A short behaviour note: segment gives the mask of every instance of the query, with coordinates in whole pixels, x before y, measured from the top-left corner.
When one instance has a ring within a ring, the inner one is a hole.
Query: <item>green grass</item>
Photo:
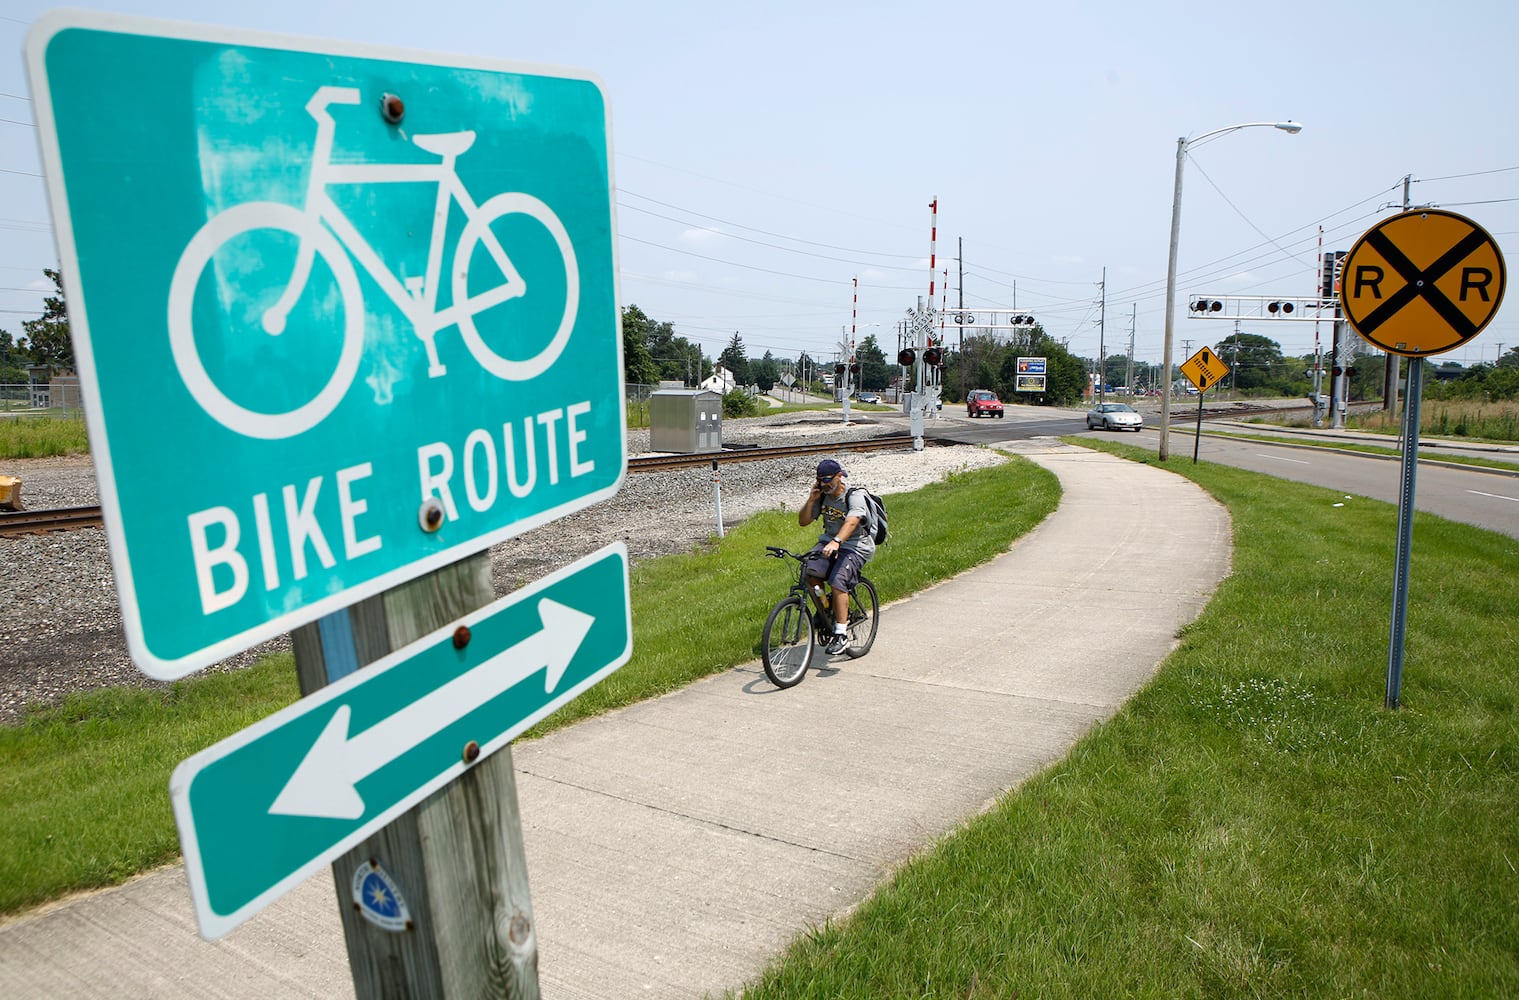
[[[1239,440],[1248,440],[1386,456],[1401,457],[1401,449],[1389,446],[1314,438],[1310,439],[1270,434],[1245,434],[1215,430],[1204,430],[1204,436]],[[1443,453],[1435,449],[1421,449],[1421,459],[1482,468],[1491,468],[1509,471],[1519,471],[1519,463],[1477,457]]]
[[[80,417],[16,417],[0,420],[0,459],[29,458],[88,453],[89,447],[84,420]]]
[[[1166,468],[1193,479],[1230,509],[1235,547],[1233,571],[1153,682],[1067,756],[903,869],[847,919],[808,932],[744,995],[751,998],[1258,997],[1490,997],[1519,995],[1519,640],[1513,598],[1519,591],[1519,541],[1425,515],[1415,516],[1402,709],[1383,710],[1397,509],[1341,494],[1217,465],[1172,461]],[[1089,446],[1153,464],[1154,455],[1126,445],[1080,440]]]
[[[287,653],[245,670],[178,682],[168,689],[105,689],[72,696],[62,706],[30,716],[21,726],[0,726],[0,914],[32,906],[76,889],[115,884],[140,871],[176,858],[179,850],[168,794],[168,775],[179,761],[290,703],[298,696],[292,659]]]
[[[294,701],[298,694],[289,656],[244,671],[188,679],[161,690],[111,689],[73,696],[63,706],[34,712],[20,726],[0,726],[0,914],[15,912],[71,891],[109,885],[178,855],[167,788],[169,775],[178,762]],[[759,633],[770,605],[784,596],[795,570],[765,556],[766,543],[804,550],[816,537],[816,529],[798,528],[793,511],[762,513],[693,553],[641,563],[633,568],[634,651],[629,663],[527,734],[534,737],[594,714],[668,692],[699,678],[756,658]],[[897,598],[995,556],[1046,516],[1059,503],[1056,477],[1021,458],[1001,466],[956,474],[947,482],[888,498],[893,536],[868,567],[884,601]],[[973,532],[962,530],[965,507],[986,512]]]

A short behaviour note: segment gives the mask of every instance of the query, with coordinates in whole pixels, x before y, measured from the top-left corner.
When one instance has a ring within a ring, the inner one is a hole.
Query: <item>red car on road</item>
[[[966,403],[968,417],[984,416],[1004,417],[1003,405],[994,392],[987,390],[974,390],[968,394]]]

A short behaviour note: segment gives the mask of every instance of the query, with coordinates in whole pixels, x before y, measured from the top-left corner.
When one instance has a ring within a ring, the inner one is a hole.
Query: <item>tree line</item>
[[[945,345],[939,376],[945,400],[960,403],[970,390],[991,389],[1002,399],[1059,406],[1079,404],[1099,363],[1071,352],[1037,325],[1005,336],[986,330],[966,334]],[[634,303],[621,309],[625,378],[630,383],[651,385],[674,380],[693,387],[712,375],[714,366],[697,343],[676,334],[671,322],[654,320]],[[1259,334],[1237,333],[1218,341],[1211,349],[1232,367],[1227,387],[1248,395],[1304,396],[1312,390],[1313,355],[1285,356],[1277,342]],[[48,365],[56,370],[73,370],[75,361],[60,270],[44,267],[43,274],[53,283],[54,294],[45,296],[40,317],[22,322],[20,337],[0,327],[0,383],[25,383],[28,365]],[[1519,349],[1516,345],[1495,362],[1466,367],[1425,360],[1427,382],[1441,398],[1519,399]],[[794,358],[777,357],[770,350],[751,360],[738,330],[716,360],[734,374],[737,383],[769,392],[783,375],[832,371],[832,359],[820,361],[803,352]],[[857,345],[858,388],[869,391],[888,390],[903,372],[871,333]],[[1159,388],[1159,367],[1114,354],[1102,360],[1103,377],[1109,386],[1127,385],[1131,370],[1136,373],[1134,389]],[[1351,399],[1379,398],[1382,393],[1384,364],[1381,358],[1364,356],[1352,365]],[[1040,357],[1046,358],[1046,383],[1042,394],[1017,391],[1017,358]]]
[[[43,268],[43,274],[53,282],[55,294],[44,297],[43,313],[38,319],[22,321],[22,335],[18,338],[8,330],[0,329],[0,383],[24,383],[29,381],[26,367],[30,365],[50,365],[56,370],[73,370],[74,357],[69,332],[66,304],[59,269]]]

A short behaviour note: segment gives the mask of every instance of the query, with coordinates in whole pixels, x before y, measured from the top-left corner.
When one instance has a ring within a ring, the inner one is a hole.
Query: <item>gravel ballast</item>
[[[0,539],[10,585],[0,588],[0,724],[18,723],[28,705],[56,705],[67,693],[114,685],[162,687],[141,673],[128,657],[104,532],[98,528]],[[628,476],[616,497],[495,546],[491,552],[496,593],[505,594],[613,541],[624,540],[634,561],[690,550],[717,532],[711,469],[699,468]],[[913,490],[957,470],[996,464],[1005,456],[982,447],[950,446],[911,451],[839,454],[852,482],[883,494]],[[795,510],[807,492],[816,457],[722,464],[720,485],[724,525],[731,526],[766,508]],[[845,427],[838,413],[806,412],[725,423],[724,442],[730,445],[842,441],[902,432],[902,421],[859,421]],[[59,458],[12,460],[0,464],[0,472],[23,478],[23,502],[29,510],[98,504],[93,465],[88,455]],[[209,668],[223,670],[245,667],[268,653],[290,647],[284,635]],[[648,430],[628,430],[629,455],[647,454]]]

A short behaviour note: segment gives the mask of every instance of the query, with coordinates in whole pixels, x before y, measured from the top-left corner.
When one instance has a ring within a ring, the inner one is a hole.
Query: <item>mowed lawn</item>
[[[1206,463],[1171,461],[1166,468],[1192,478],[1228,507],[1234,522],[1234,571],[1156,678],[1113,719],[1089,733],[1069,755],[903,869],[849,917],[801,935],[784,958],[743,994],[747,998],[1276,997],[1519,997],[1519,541],[1423,515],[1415,517],[1402,709],[1383,709],[1397,515],[1393,506]],[[1092,446],[1153,463],[1153,453],[1106,442]],[[1136,566],[1131,585],[1144,588],[1144,567]]]
[[[108,689],[71,696],[63,705],[35,712],[20,726],[0,726],[0,914],[12,913],[77,890],[115,884],[145,869],[178,859],[179,847],[168,796],[169,774],[180,761],[289,704],[299,696],[288,654],[240,671],[187,678],[161,690]],[[758,658],[760,632],[770,606],[784,596],[796,570],[765,556],[766,543],[803,550],[816,538],[817,527],[799,528],[793,509],[759,513],[720,540],[712,539],[689,553],[642,562],[632,569],[634,648],[630,662],[529,732],[534,737],[592,715],[678,689],[700,678]],[[946,480],[910,493],[891,495],[890,557],[877,560],[871,572],[883,601],[896,599],[996,556],[1056,508],[1060,490],[1053,474],[1017,458],[1004,465],[953,474]],[[973,533],[960,531],[956,508],[963,503],[998,513]]]

